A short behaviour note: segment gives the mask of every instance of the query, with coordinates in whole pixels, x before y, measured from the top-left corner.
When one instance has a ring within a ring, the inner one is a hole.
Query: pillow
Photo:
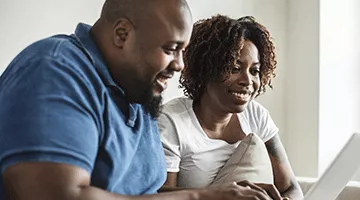
[[[231,182],[238,182],[246,180],[251,182],[258,183],[262,183],[273,184],[273,174],[271,162],[265,145],[263,141],[256,134],[250,133],[241,141],[239,145],[229,159],[221,169],[215,178],[211,185],[219,185]]]

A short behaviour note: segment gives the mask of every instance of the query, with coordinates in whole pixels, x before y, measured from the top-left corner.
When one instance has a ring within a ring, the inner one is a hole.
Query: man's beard
[[[162,95],[156,96],[154,94],[153,89],[153,85],[152,85],[146,89],[143,95],[142,100],[143,98],[142,104],[144,107],[145,112],[149,113],[150,114],[152,118],[157,119],[155,118],[159,117],[161,110],[162,99]]]

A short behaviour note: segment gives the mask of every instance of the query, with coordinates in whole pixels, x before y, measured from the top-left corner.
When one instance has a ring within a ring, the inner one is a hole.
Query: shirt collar
[[[91,26],[83,23],[79,23],[76,28],[74,36],[83,47],[90,58],[93,64],[104,82],[106,86],[113,86],[119,88],[123,93],[123,90],[119,87],[117,85],[112,78],[104,59],[103,59],[102,55],[90,34]]]
[[[82,45],[85,51],[98,72],[103,81],[106,86],[114,87],[116,88],[125,96],[124,90],[120,88],[114,81],[103,58],[101,53],[95,43],[90,34],[91,26],[83,23],[79,23],[77,26],[75,31],[74,36],[78,42]],[[127,125],[133,127],[135,126],[135,122],[137,118],[137,112],[140,106],[140,105],[135,103],[133,104],[129,104],[129,115],[127,121]]]

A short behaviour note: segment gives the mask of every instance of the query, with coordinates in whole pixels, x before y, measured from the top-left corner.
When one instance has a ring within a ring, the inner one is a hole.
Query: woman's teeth
[[[243,99],[245,99],[249,98],[250,94],[248,93],[244,93],[232,92],[230,93],[236,97]]]

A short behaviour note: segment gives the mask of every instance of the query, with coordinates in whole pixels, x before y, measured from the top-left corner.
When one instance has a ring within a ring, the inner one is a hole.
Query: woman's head
[[[266,91],[266,86],[272,88],[271,81],[275,75],[276,61],[274,47],[269,33],[265,27],[255,21],[253,17],[245,17],[235,20],[225,16],[218,15],[209,19],[201,20],[194,24],[193,31],[190,42],[184,54],[185,67],[181,75],[180,80],[181,87],[184,88],[185,95],[195,100],[199,100],[209,86],[220,83],[231,85],[232,81],[241,84],[237,79],[243,79],[240,74],[247,72],[251,80],[249,84],[253,87],[252,96],[257,96]],[[249,50],[252,54],[257,54],[258,63],[252,58],[251,65],[245,67],[240,61],[245,59],[245,55],[241,55],[241,53],[249,54]],[[241,89],[248,88],[245,83]],[[233,72],[241,68],[241,71]],[[231,86],[231,88],[236,88],[236,86]],[[259,72],[255,72],[257,68]]]

